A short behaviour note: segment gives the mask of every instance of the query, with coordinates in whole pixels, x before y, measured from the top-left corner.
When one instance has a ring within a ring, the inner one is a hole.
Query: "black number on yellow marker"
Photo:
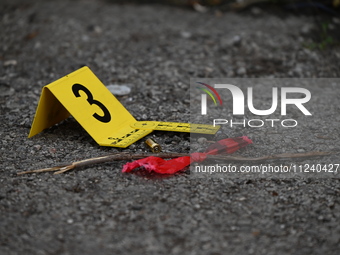
[[[107,123],[111,121],[111,115],[107,108],[100,102],[94,99],[92,93],[84,86],[80,84],[75,84],[72,86],[72,90],[74,94],[76,97],[80,97],[79,91],[81,91],[85,92],[87,96],[87,100],[90,105],[96,105],[103,111],[104,115],[102,116],[101,116],[96,113],[93,114],[93,117],[100,121],[104,123]]]

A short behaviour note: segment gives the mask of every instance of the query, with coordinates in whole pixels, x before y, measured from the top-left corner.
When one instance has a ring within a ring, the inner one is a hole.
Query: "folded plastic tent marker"
[[[85,66],[66,76],[42,88],[42,92],[29,135],[30,138],[35,135],[72,115],[99,145],[125,148],[150,133],[155,130],[199,133],[206,134],[214,134],[218,131],[219,127],[210,125],[169,122],[151,121],[137,121],[128,111],[94,74],[89,68]]]

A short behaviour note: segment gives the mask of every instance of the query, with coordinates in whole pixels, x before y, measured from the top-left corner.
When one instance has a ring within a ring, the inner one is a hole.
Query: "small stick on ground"
[[[208,159],[221,160],[237,161],[254,162],[264,161],[276,159],[280,159],[299,158],[304,158],[311,157],[324,156],[328,155],[335,154],[334,152],[323,152],[313,151],[315,152],[299,153],[288,153],[272,155],[265,156],[259,157],[242,157],[232,156],[214,155],[210,155],[207,157]]]
[[[37,173],[53,171],[57,174],[63,173],[70,170],[81,167],[101,163],[105,163],[113,161],[124,160],[134,160],[144,158],[150,156],[154,156],[162,158],[174,158],[184,156],[190,156],[190,154],[184,153],[161,153],[157,154],[145,153],[136,154],[122,153],[116,154],[110,154],[106,156],[91,158],[61,165],[49,168],[40,169],[34,170],[30,170],[17,173],[17,175],[20,175],[32,173]],[[250,162],[258,162],[276,159],[302,158],[331,155],[336,153],[330,152],[308,152],[306,153],[289,153],[272,155],[260,157],[250,158],[242,157],[238,156],[220,155],[208,155],[207,157],[208,161],[210,159],[222,161]]]
[[[172,158],[184,156],[189,156],[189,154],[183,153],[163,153],[155,154],[147,153],[133,154],[123,153],[120,153],[116,154],[110,154],[106,156],[91,158],[78,161],[70,163],[66,163],[61,165],[49,168],[40,169],[34,170],[30,170],[17,173],[17,175],[20,175],[32,173],[36,173],[54,171],[56,172],[53,174],[58,174],[63,173],[70,170],[84,166],[87,166],[100,163],[105,163],[113,161],[126,160],[134,160],[144,158],[150,156],[154,156],[164,158]]]

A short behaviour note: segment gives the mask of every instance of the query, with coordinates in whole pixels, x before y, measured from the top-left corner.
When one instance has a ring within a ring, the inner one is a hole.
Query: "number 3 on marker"
[[[76,97],[80,97],[79,91],[81,91],[85,92],[87,96],[87,100],[90,105],[97,105],[103,111],[104,115],[102,116],[101,116],[96,113],[93,114],[93,117],[102,122],[107,123],[111,121],[111,117],[110,113],[106,107],[100,102],[94,99],[92,93],[84,86],[80,84],[75,84],[72,86],[72,90],[74,94]]]

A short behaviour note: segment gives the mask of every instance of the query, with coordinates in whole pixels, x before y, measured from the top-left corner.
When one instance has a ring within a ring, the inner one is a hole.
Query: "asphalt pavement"
[[[50,167],[63,163],[120,152],[137,153],[148,151],[143,142],[144,138],[125,149],[98,145],[95,141],[75,119],[70,117],[31,138],[28,136],[42,89],[46,85],[84,66],[88,66],[105,85],[127,85],[132,92],[117,98],[138,121],[188,122],[190,118],[190,78],[300,78],[332,78],[309,87],[313,97],[309,108],[313,113],[313,118],[301,119],[301,126],[291,131],[281,127],[260,129],[223,127],[215,137],[190,137],[188,133],[155,131],[146,136],[155,139],[166,152],[188,153],[192,149],[200,150],[209,145],[209,141],[245,135],[252,139],[254,143],[237,152],[236,156],[253,157],[284,153],[307,153],[311,151],[326,151],[334,153],[327,156],[300,160],[271,162],[275,164],[310,164],[335,165],[339,163],[339,105],[340,47],[336,42],[340,24],[340,18],[321,11],[317,15],[289,10],[273,10],[258,6],[239,12],[224,12],[212,7],[203,13],[191,8],[162,5],[115,4],[109,1],[15,1],[0,2],[0,250],[0,254],[186,254],[338,254],[340,249],[340,186],[339,175],[321,176],[300,175],[294,178],[280,178],[274,175],[266,178],[250,178],[241,175],[231,178],[226,174],[217,177],[192,175],[189,169],[170,176],[151,174],[142,170],[135,173],[121,173],[125,161],[112,162],[85,167],[58,175],[48,173],[17,175],[20,171]],[[259,87],[263,100],[257,104],[270,105],[270,95],[265,87]],[[299,120],[299,110],[292,114]]]

